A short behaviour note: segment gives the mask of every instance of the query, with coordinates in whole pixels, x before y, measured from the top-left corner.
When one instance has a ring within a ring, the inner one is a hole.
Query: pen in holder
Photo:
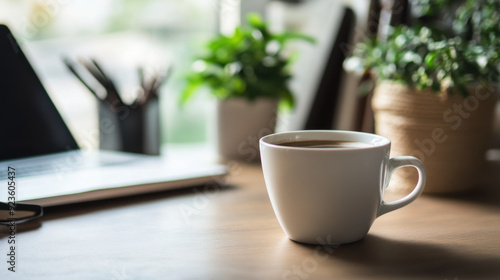
[[[134,101],[130,104],[124,103],[115,86],[111,79],[105,73],[100,66],[95,60],[80,60],[81,65],[90,73],[94,80],[98,82],[106,90],[106,95],[103,97],[99,95],[92,84],[84,80],[77,69],[77,65],[72,63],[67,58],[64,61],[69,70],[98,98],[98,108],[100,139],[99,148],[105,150],[112,150],[155,155],[160,155],[159,99],[158,94],[159,88],[169,75],[170,71],[163,73],[155,73],[149,77],[145,77],[143,69],[139,67],[138,72],[140,80],[140,90]]]

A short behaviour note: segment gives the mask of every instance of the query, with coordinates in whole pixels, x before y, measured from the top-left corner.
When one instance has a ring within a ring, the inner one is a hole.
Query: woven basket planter
[[[454,193],[466,191],[477,187],[478,179],[484,169],[485,159],[485,153],[491,142],[491,131],[496,95],[481,87],[473,89],[471,96],[464,99],[460,94],[437,94],[430,91],[419,91],[398,83],[387,81],[383,81],[376,87],[372,102],[375,118],[375,129],[377,134],[388,137],[392,141],[391,156],[408,155],[414,156],[422,160],[427,170],[427,182],[424,192],[429,193]],[[398,192],[407,192],[415,187],[417,180],[417,172],[412,168],[402,168],[396,172],[392,178],[389,188]]]

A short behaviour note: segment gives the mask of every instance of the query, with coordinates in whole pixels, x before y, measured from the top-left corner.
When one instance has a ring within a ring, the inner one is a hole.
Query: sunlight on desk
[[[47,209],[40,228],[19,230],[17,234],[20,264],[15,276],[23,278],[52,279],[54,275],[71,274],[73,279],[95,279],[101,277],[113,279],[114,275],[124,275],[130,278],[207,279],[494,279],[500,275],[500,225],[500,198],[498,188],[490,188],[475,194],[453,197],[422,196],[411,205],[377,219],[367,237],[361,241],[337,247],[326,247],[298,244],[286,238],[275,217],[267,195],[260,166],[240,163],[233,168],[226,187],[202,186],[193,189],[145,195],[135,197]],[[1,231],[0,242],[6,243],[6,233]]]

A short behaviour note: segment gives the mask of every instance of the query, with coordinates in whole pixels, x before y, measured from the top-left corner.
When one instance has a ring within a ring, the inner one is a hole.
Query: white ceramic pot
[[[260,160],[259,141],[260,138],[269,134],[274,133],[276,123],[277,109],[277,99],[261,98],[251,102],[243,98],[230,98],[223,100],[219,100],[217,106],[217,139],[220,161],[237,160],[250,162],[254,162]]]

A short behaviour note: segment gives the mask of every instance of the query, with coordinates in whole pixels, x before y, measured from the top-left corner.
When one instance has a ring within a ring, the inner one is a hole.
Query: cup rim
[[[386,137],[372,133],[343,130],[296,130],[294,131],[288,131],[271,134],[261,137],[259,141],[261,145],[266,145],[274,148],[290,150],[320,151],[347,151],[360,150],[375,149],[387,146],[391,144],[391,140]],[[311,135],[325,135],[333,133],[344,137],[339,137],[344,138],[353,135],[363,138],[364,137],[373,139],[370,141],[340,139],[334,139],[337,140],[356,141],[368,144],[370,146],[356,147],[346,147],[341,149],[335,148],[325,148],[319,149],[311,147],[305,147],[285,146],[281,145],[276,142],[270,142],[269,139],[278,138],[281,142],[297,140],[299,139],[304,140],[317,140],[319,137],[301,137],[297,138],[297,136],[310,134]],[[286,136],[296,136],[292,139],[291,137],[287,138]]]

